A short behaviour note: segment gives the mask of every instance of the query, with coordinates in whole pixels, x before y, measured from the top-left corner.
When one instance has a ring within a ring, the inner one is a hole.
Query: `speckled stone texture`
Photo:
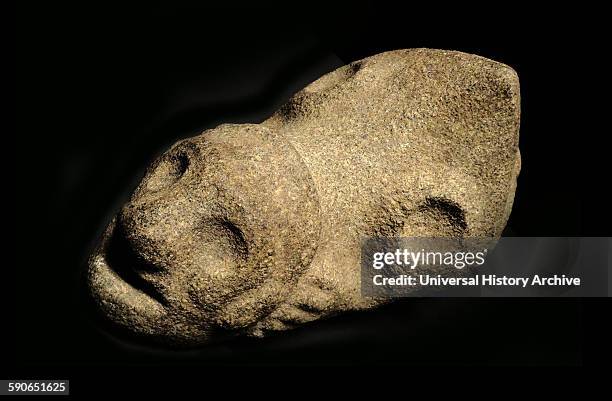
[[[478,56],[452,51],[414,49],[386,52],[349,64],[322,77],[293,96],[280,110],[261,124],[226,124],[177,143],[152,164],[139,187],[110,224],[89,262],[88,279],[90,291],[101,313],[117,325],[145,339],[176,345],[196,345],[233,335],[263,335],[345,311],[372,308],[383,301],[360,297],[360,240],[366,236],[500,236],[511,210],[520,163],[518,144],[520,102],[518,76],[510,67]]]

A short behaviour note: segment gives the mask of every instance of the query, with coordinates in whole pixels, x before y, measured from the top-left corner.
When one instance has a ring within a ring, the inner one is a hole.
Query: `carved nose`
[[[118,228],[120,235],[124,236],[135,253],[146,262],[151,264],[160,265],[173,258],[172,245],[181,239],[181,226],[176,214],[176,209],[170,206],[170,201],[163,198],[144,202],[135,201],[125,205],[119,215],[118,222]]]
[[[165,264],[180,253],[176,247],[185,242],[190,236],[195,217],[189,215],[193,212],[187,190],[180,182],[188,167],[190,161],[184,152],[177,152],[162,158],[152,171],[148,173],[143,182],[130,201],[122,209],[118,217],[119,228],[132,247],[146,262],[158,264]]]

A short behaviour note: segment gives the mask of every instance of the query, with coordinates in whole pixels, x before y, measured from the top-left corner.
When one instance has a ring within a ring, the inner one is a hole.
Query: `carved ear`
[[[431,188],[422,207],[437,210],[462,210],[464,218],[464,232],[471,236],[500,236],[511,211],[516,185],[516,179],[520,170],[520,156],[518,145],[520,114],[520,93],[518,77],[513,69],[503,64],[477,56],[456,52],[423,50],[412,52],[418,68],[413,65],[410,69],[417,79],[426,82],[433,77],[437,85],[422,86],[423,96],[432,99],[433,105],[429,108],[435,111],[435,117],[427,119],[428,126],[423,142],[436,144],[428,147],[433,150],[431,157],[438,164],[435,174],[430,175],[426,186]]]
[[[465,78],[458,78],[456,85],[463,99],[460,109],[465,120],[464,131],[452,131],[450,136],[454,157],[451,164],[456,166],[440,186],[450,194],[459,198],[457,202],[465,209],[468,228],[470,236],[499,236],[503,230],[510,214],[513,202],[517,177],[520,171],[521,161],[518,146],[520,118],[520,96],[518,76],[515,71],[506,65],[472,55],[473,60],[467,63]],[[477,73],[469,74],[473,65],[478,65]]]

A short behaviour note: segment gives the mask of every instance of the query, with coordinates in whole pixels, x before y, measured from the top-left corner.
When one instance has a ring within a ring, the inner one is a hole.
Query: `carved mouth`
[[[107,264],[118,276],[129,285],[147,295],[157,301],[164,306],[168,306],[168,302],[164,296],[157,288],[144,278],[142,273],[158,272],[159,268],[147,262],[136,252],[127,239],[124,230],[123,225],[115,223],[114,227],[103,252],[103,256]]]
[[[167,314],[167,300],[154,286],[143,278],[138,269],[152,270],[154,266],[145,266],[143,261],[133,250],[113,220],[104,235],[101,243],[89,262],[88,278],[90,291],[99,308],[104,315],[120,325],[133,328],[150,333]]]

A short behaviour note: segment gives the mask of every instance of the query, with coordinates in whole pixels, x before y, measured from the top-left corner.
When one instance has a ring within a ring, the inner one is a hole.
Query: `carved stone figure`
[[[116,324],[144,337],[172,344],[197,345],[229,335],[242,334],[259,336],[346,311],[372,308],[384,301],[360,296],[360,239],[366,236],[500,236],[511,210],[520,163],[518,144],[520,104],[518,75],[510,67],[478,56],[454,51],[412,49],[386,52],[350,64],[329,73],[294,95],[281,109],[261,124],[225,124],[178,142],[152,164],[138,188],[110,224],[89,262],[88,281],[91,293],[102,314]]]

